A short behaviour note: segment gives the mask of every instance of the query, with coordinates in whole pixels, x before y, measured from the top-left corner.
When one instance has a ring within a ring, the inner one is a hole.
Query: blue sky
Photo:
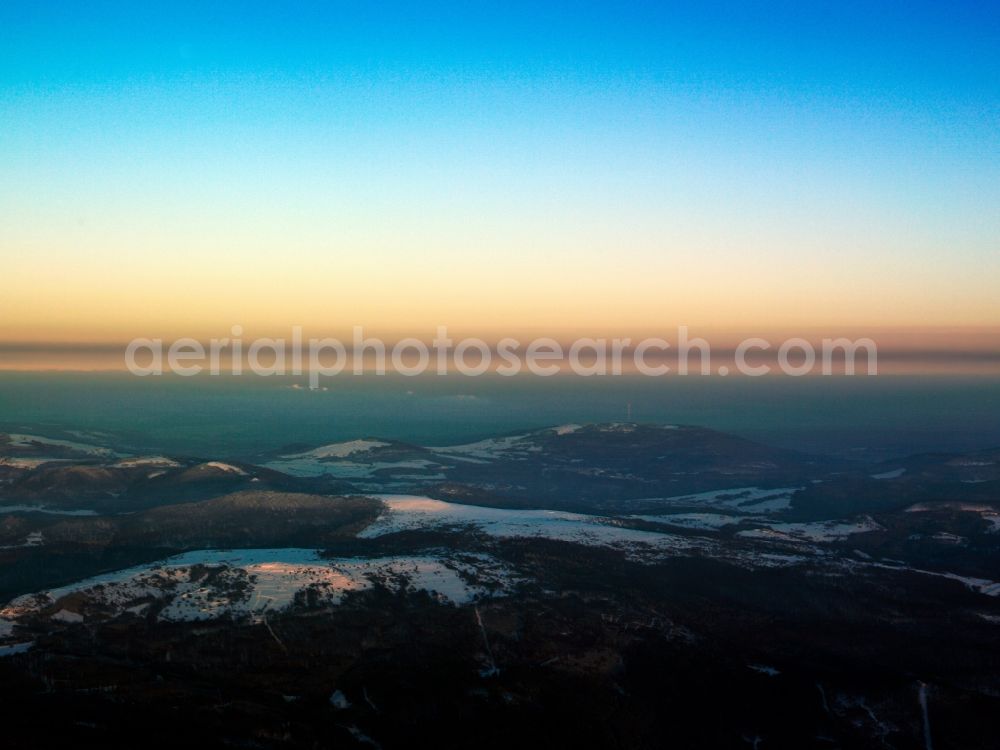
[[[403,310],[419,303],[406,292],[407,282],[435,283],[426,266],[446,269],[425,321],[468,317],[476,299],[448,290],[475,281],[486,264],[504,258],[499,280],[481,294],[501,316],[503,282],[530,281],[517,303],[543,321],[554,308],[538,300],[562,277],[595,294],[611,273],[661,281],[629,290],[648,304],[623,305],[622,325],[692,316],[694,322],[724,323],[740,309],[760,323],[792,318],[804,299],[820,297],[821,310],[806,323],[862,322],[998,324],[989,275],[1000,270],[1000,6],[983,3],[548,3],[190,3],[6,3],[0,9],[0,225],[16,263],[7,302],[38,318],[41,310],[17,295],[57,267],[71,267],[96,290],[112,269],[136,282],[181,278],[180,261],[206,263],[205,294],[227,268],[242,264],[287,290],[295,274],[269,265],[278,253],[295,269],[318,269],[369,292],[385,268],[399,269],[386,283]],[[729,269],[763,287],[773,308],[725,289]],[[823,276],[818,293],[787,295],[767,280],[779,268],[791,290]],[[678,275],[699,279],[703,310],[693,295],[664,281]],[[54,299],[40,328],[71,324]],[[659,305],[651,297],[664,288],[684,305]],[[83,286],[71,295],[81,306],[91,304]],[[168,294],[151,295],[165,309]]]

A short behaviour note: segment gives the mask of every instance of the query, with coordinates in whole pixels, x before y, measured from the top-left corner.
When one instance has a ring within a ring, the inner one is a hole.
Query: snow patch
[[[943,510],[976,513],[985,521],[990,524],[987,533],[995,533],[1000,532],[1000,509],[990,505],[958,502],[950,502],[932,503],[927,502],[916,504],[907,508],[905,512],[926,512]]]
[[[79,453],[92,456],[118,458],[121,454],[107,448],[77,442],[24,434],[13,434],[8,434],[10,447],[21,448],[36,448],[40,446],[47,446],[67,449]]]
[[[425,459],[417,459],[394,462],[379,462],[359,463],[352,461],[320,461],[309,459],[276,461],[265,464],[265,468],[274,469],[293,476],[306,477],[328,476],[347,479],[372,479],[380,471],[416,470],[420,471],[440,466],[435,462]],[[446,478],[442,475],[433,477],[421,475],[415,478],[426,481]]]
[[[737,516],[708,513],[680,513],[668,515],[634,515],[629,517],[635,519],[678,526],[686,528],[705,530],[716,530],[723,527],[740,523],[744,518]]]
[[[35,645],[35,641],[30,641],[7,645],[0,645],[0,657],[6,657],[27,652]]]
[[[247,476],[247,472],[240,468],[233,465],[215,461],[211,461],[201,465],[203,466],[215,469],[222,472],[234,474],[240,476]]]
[[[335,709],[342,710],[349,708],[352,704],[347,699],[345,694],[340,690],[336,690],[329,698],[329,702]]]
[[[99,512],[92,510],[72,510],[66,509],[50,508],[43,506],[17,505],[7,505],[5,506],[0,506],[0,513],[16,513],[20,512],[31,513],[40,513],[54,515],[77,516],[96,516]]]
[[[573,433],[581,429],[581,425],[575,424],[566,424],[552,428],[556,435],[561,436]]]
[[[66,462],[71,459],[39,458],[24,458],[0,457],[0,466],[7,466],[12,468],[29,469],[33,469],[48,463]]]
[[[325,445],[303,453],[286,455],[281,458],[294,459],[301,459],[308,458],[318,460],[333,458],[344,458],[359,453],[368,452],[375,448],[388,447],[389,443],[373,440],[360,439],[351,441]]]
[[[143,467],[172,468],[182,466],[179,462],[169,458],[161,456],[143,456],[124,459],[112,464],[112,468],[134,468]]]
[[[906,467],[870,475],[872,478],[880,480],[900,478],[906,471]]]
[[[768,489],[754,486],[710,491],[679,496],[647,498],[631,502],[669,507],[705,507],[725,510],[741,514],[764,514],[782,511],[789,508],[792,496],[803,488],[797,487]]]
[[[845,522],[829,521],[823,522],[770,524],[767,528],[751,529],[738,532],[737,536],[748,538],[816,542],[829,542],[844,539],[852,535],[874,531],[882,530],[882,527],[870,518],[866,517],[856,522]]]
[[[931,571],[900,565],[893,565],[885,563],[869,563],[873,567],[890,570],[911,572],[931,576],[945,578],[963,583],[968,589],[987,596],[996,597],[1000,596],[1000,583],[987,579],[959,575],[954,573],[946,572]]]
[[[84,618],[81,614],[66,609],[62,609],[51,616],[51,619],[68,623],[76,623],[83,622]]]
[[[22,544],[14,545],[6,545],[0,546],[0,549],[18,549],[42,546],[44,543],[44,537],[42,531],[35,531],[29,533]]]
[[[432,447],[428,450],[445,455],[454,454],[487,460],[495,460],[514,449],[525,450],[531,448],[523,444],[528,435],[517,435],[496,438],[490,438],[472,443],[454,446]]]

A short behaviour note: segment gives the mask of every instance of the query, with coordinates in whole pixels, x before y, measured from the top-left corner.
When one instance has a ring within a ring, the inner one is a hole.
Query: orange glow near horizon
[[[710,347],[714,370],[720,363],[732,364],[735,348],[745,339],[762,338],[771,344],[770,351],[751,351],[750,362],[774,364],[777,349],[783,341],[794,338],[810,342],[819,357],[824,340],[844,338],[853,341],[871,338],[878,348],[878,374],[1000,374],[1000,328],[981,327],[947,328],[844,328],[840,329],[792,328],[727,329],[703,327],[687,329],[688,340],[705,340]],[[110,342],[0,342],[0,371],[125,371],[125,341]],[[602,346],[609,357],[613,341],[622,341],[626,376],[637,372],[631,358],[637,344],[648,337],[669,341],[666,352],[654,345],[643,357],[648,364],[670,364],[672,374],[677,374],[676,359],[681,333],[676,326],[671,329],[630,331],[597,329],[591,331],[535,329],[505,334],[518,342],[517,353],[523,359],[528,344],[541,337],[557,341],[566,355],[575,340],[588,339],[582,360],[592,362],[591,346]],[[220,360],[222,375],[232,370],[232,341],[238,339],[243,353],[244,373],[249,371],[246,364],[248,347],[263,333],[243,331],[238,337],[223,329],[218,336],[196,339],[208,353],[212,339],[222,340]],[[364,339],[382,341],[389,361],[393,345],[405,338],[416,338],[431,350],[430,373],[436,365],[435,330],[409,330],[401,334],[364,328]],[[337,338],[350,353],[354,338],[351,330],[322,330],[302,329],[299,334],[304,362],[308,362],[309,339]],[[494,347],[504,334],[480,336],[477,331],[447,328],[449,371],[454,345],[467,338],[481,339],[492,347],[494,365],[501,362]],[[295,335],[290,329],[266,331],[267,337],[284,343],[287,366],[290,371]],[[159,340],[164,361],[174,338],[157,336],[141,338]],[[362,360],[364,372],[374,372],[374,361],[370,353]],[[692,373],[698,374],[700,360],[695,352],[689,360]],[[866,371],[865,356],[859,354],[858,373]],[[479,361],[474,349],[465,359],[473,365]],[[265,348],[261,363],[270,364],[271,350]],[[403,357],[411,367],[415,357],[408,350]],[[835,355],[835,373],[841,373],[839,354]],[[570,371],[564,359],[561,364],[562,372]]]
[[[296,235],[250,237],[233,220],[200,238],[188,231],[100,233],[81,231],[65,235],[41,229],[7,236],[0,279],[0,342],[43,343],[114,343],[138,337],[223,337],[237,323],[250,335],[284,336],[294,324],[326,336],[361,325],[385,337],[427,335],[440,325],[481,338],[534,335],[657,335],[678,325],[727,331],[822,330],[844,336],[843,330],[892,329],[981,331],[1000,328],[1000,303],[996,294],[1000,255],[988,256],[974,268],[934,263],[908,264],[902,247],[879,250],[877,238],[859,243],[851,252],[835,253],[807,234],[788,238],[788,251],[737,236],[737,227],[720,248],[707,231],[676,230],[657,237],[633,227],[611,225],[589,237],[582,226],[561,236],[550,228],[525,226],[513,233],[448,218],[434,237],[402,225],[391,238],[360,225],[332,227],[328,243]]]

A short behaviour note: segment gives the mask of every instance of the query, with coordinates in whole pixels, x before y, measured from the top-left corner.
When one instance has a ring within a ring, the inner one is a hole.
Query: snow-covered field
[[[291,458],[268,462],[265,467],[295,476],[308,477],[328,476],[346,479],[369,479],[374,477],[378,471],[389,470],[395,471],[408,470],[422,471],[438,466],[435,462],[424,459],[417,459],[392,462],[373,461],[362,463],[347,460],[339,461],[321,460],[313,458]],[[444,479],[444,475],[430,475],[423,474],[418,477],[422,480]]]
[[[686,528],[702,530],[714,530],[739,523],[743,520],[743,516],[712,513],[679,513],[666,515],[633,515],[628,517],[634,519],[667,524]]]
[[[618,519],[559,511],[506,509],[450,503],[421,496],[399,495],[375,495],[386,504],[386,510],[370,525],[358,534],[361,538],[371,538],[404,531],[469,527],[495,538],[543,538],[620,549],[639,559],[649,554],[688,551],[711,544],[710,540],[699,540],[662,533],[624,527]]]
[[[330,476],[350,480],[361,480],[374,478],[381,471],[402,471],[411,470],[423,472],[440,466],[437,462],[424,458],[416,458],[393,461],[378,460],[377,449],[391,447],[390,443],[380,441],[361,439],[322,446],[306,452],[284,455],[264,464],[265,467],[295,476],[308,477]],[[423,480],[444,479],[443,474],[430,477],[425,473],[415,477]]]
[[[741,514],[764,514],[778,512],[789,509],[792,496],[802,488],[797,487],[769,489],[756,487],[745,487],[732,489],[709,491],[687,495],[655,498],[647,498],[633,502],[668,507],[690,507],[707,508]],[[649,516],[648,520],[656,520],[653,516]]]
[[[989,532],[994,533],[1000,532],[1000,510],[993,506],[984,504],[953,502],[919,503],[907,508],[907,512],[926,512],[946,510],[973,513],[977,514],[990,525]]]
[[[158,562],[101,575],[48,591],[18,597],[0,611],[0,638],[11,635],[14,622],[43,614],[64,623],[109,618],[128,612],[141,616],[156,605],[160,621],[195,621],[228,617],[256,617],[290,607],[298,594],[310,591],[313,604],[336,605],[348,592],[364,590],[380,584],[395,590],[425,590],[442,602],[464,604],[483,596],[508,590],[517,577],[499,561],[486,555],[435,553],[413,556],[323,559],[316,550],[295,548],[274,549],[204,550],[185,553]]]
[[[994,597],[1000,596],[1000,583],[988,579],[966,576],[948,572],[931,571],[908,566],[883,563],[870,563],[869,566],[889,570],[910,572],[922,575],[944,578],[960,582],[971,590],[984,595]]]
[[[439,455],[479,462],[490,462],[502,459],[520,459],[543,450],[542,446],[537,443],[536,439],[545,435],[566,436],[584,429],[583,425],[570,423],[532,433],[490,438],[466,444],[432,447],[427,449]],[[595,427],[600,432],[634,432],[636,425],[625,423],[611,423]],[[675,425],[659,425],[660,429],[671,430],[679,428]]]
[[[376,448],[388,447],[389,443],[373,440],[358,439],[350,441],[322,446],[306,452],[281,456],[285,459],[309,459],[318,460],[334,458],[342,458],[361,453],[366,453]]]
[[[492,461],[502,457],[509,457],[521,453],[537,452],[541,449],[528,442],[529,435],[516,435],[495,438],[491,438],[467,444],[447,446],[432,447],[428,449],[442,455],[477,459],[483,461]]]
[[[99,515],[97,511],[84,509],[76,510],[72,510],[19,504],[0,506],[0,513],[40,513],[53,515],[74,516],[94,516]]]
[[[112,464],[112,468],[137,468],[141,467],[160,468],[173,468],[181,466],[179,462],[163,456],[138,456],[135,457],[123,459]]]
[[[152,616],[163,622],[203,621],[230,617],[255,621],[298,604],[312,607],[337,606],[346,596],[381,585],[393,590],[425,591],[443,603],[465,604],[483,597],[511,592],[519,582],[530,580],[530,574],[506,564],[491,554],[454,552],[433,548],[419,554],[325,559],[313,548],[195,550],[156,562],[97,576],[51,590],[18,597],[0,611],[0,656],[30,648],[30,624],[39,620],[64,626],[127,615]],[[504,509],[450,503],[421,496],[380,495],[385,511],[358,536],[369,539],[404,531],[465,527],[492,539],[541,538],[621,550],[631,559],[647,564],[678,556],[706,556],[750,569],[818,564],[843,576],[877,569],[948,578],[986,596],[1000,596],[1000,582],[914,568],[888,561],[860,561],[838,556],[821,544],[880,528],[871,518],[811,523],[775,523],[738,533],[745,544],[722,545],[711,535],[683,535],[628,528],[629,520],[556,511]],[[684,523],[710,532],[732,521],[735,515],[684,513],[673,516],[648,516],[648,520]],[[799,543],[793,554],[767,545],[772,541]],[[769,502],[756,492],[740,493],[739,501]],[[761,525],[761,516],[744,517]],[[16,624],[29,625],[27,630],[16,630]],[[714,496],[722,503],[737,500]],[[33,544],[44,541],[39,533]]]
[[[25,642],[18,642],[5,645],[0,645],[0,657],[4,657],[27,652],[34,646],[34,641],[27,641]]]
[[[784,540],[814,542],[828,542],[842,540],[852,535],[881,530],[881,526],[868,517],[855,521],[832,521],[805,523],[780,523],[770,524],[765,528],[750,529],[738,532],[737,536],[746,538]]]
[[[72,459],[42,458],[0,457],[0,466],[4,466],[21,469],[34,469],[44,464],[70,461]]]
[[[0,549],[13,549],[42,546],[45,542],[43,533],[39,531],[35,531],[27,534],[23,543],[16,545],[6,545],[0,546]]]
[[[30,448],[49,447],[69,450],[87,456],[105,458],[117,458],[123,455],[108,448],[72,441],[48,438],[34,435],[11,433],[7,435],[10,447],[19,448]]]

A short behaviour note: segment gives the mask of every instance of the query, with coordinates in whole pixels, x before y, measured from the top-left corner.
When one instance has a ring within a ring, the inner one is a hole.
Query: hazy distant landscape
[[[630,403],[635,420],[696,424],[787,447],[870,460],[938,450],[960,451],[1000,444],[1000,379],[989,376],[890,376],[843,378],[742,378],[694,377],[585,379],[574,377],[545,378],[352,376],[334,378],[327,391],[311,392],[296,378],[182,378],[174,376],[140,379],[121,373],[0,373],[0,429],[26,432],[41,426],[58,430],[87,430],[107,433],[107,439],[152,452],[208,454],[236,458],[297,444],[314,444],[369,435],[427,444],[463,442],[515,430],[577,421],[606,422],[626,420]]]

